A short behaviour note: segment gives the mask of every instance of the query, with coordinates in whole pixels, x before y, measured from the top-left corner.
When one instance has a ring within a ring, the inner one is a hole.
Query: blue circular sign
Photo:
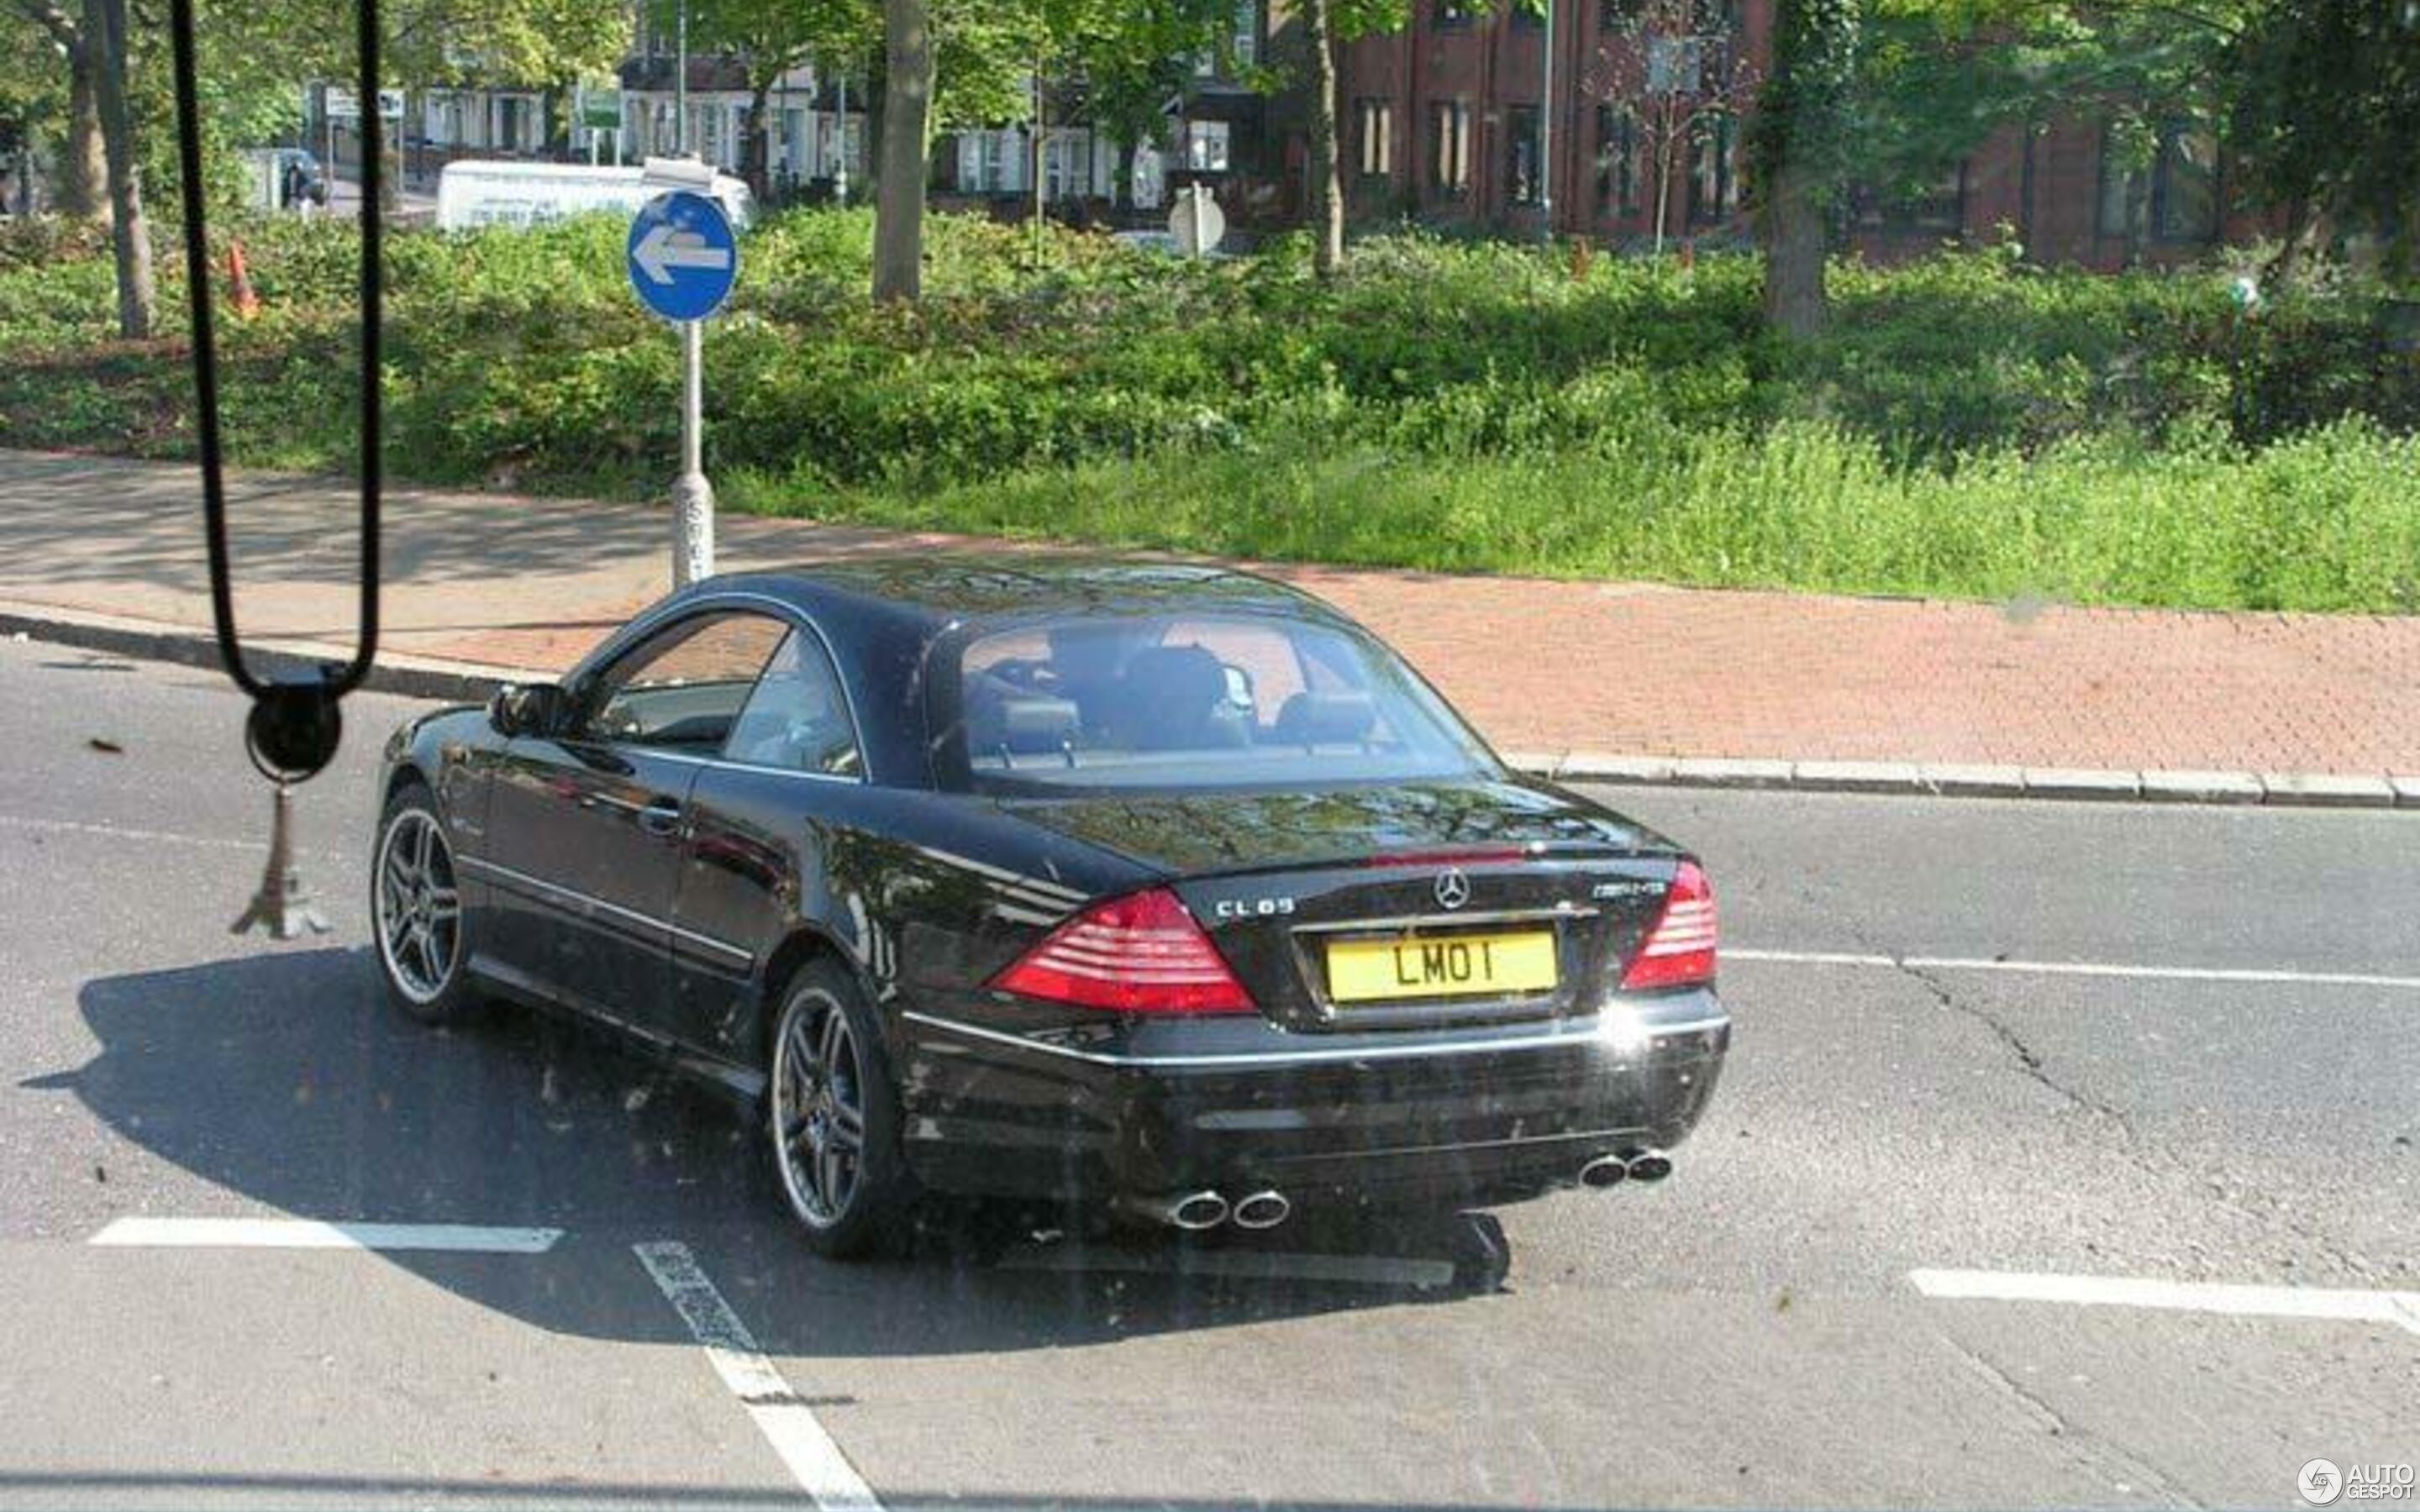
[[[644,303],[659,316],[680,322],[710,316],[725,301],[736,281],[738,260],[734,230],[720,205],[708,196],[683,191],[664,193],[646,203],[632,223],[627,245],[629,280]]]

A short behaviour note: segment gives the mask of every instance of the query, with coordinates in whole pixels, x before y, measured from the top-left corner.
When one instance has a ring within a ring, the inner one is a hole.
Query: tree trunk
[[[140,173],[127,94],[127,39],[123,0],[86,0],[85,33],[97,57],[96,90],[102,131],[110,200],[120,335],[129,340],[146,339],[150,334],[156,301],[150,247],[141,202]]]
[[[742,153],[741,175],[759,200],[769,202],[771,190],[768,112],[772,80],[752,83],[752,96],[747,114]]]
[[[60,214],[76,219],[95,219],[107,215],[107,170],[98,98],[96,47],[88,33],[80,44],[67,49],[70,73],[69,133],[57,174],[57,206]]]
[[[1788,336],[1806,337],[1822,331],[1826,319],[1827,208],[1842,170],[1859,42],[1860,0],[1778,0],[1774,23],[1774,64],[1758,117],[1760,177],[1765,187],[1759,221],[1766,259],[1763,310],[1769,326]]]
[[[1314,269],[1322,276],[1333,275],[1342,263],[1345,214],[1339,162],[1338,83],[1330,0],[1307,0],[1306,12],[1314,73],[1310,113],[1309,155],[1318,239],[1314,253]]]
[[[1802,338],[1820,333],[1826,319],[1825,263],[1827,236],[1823,213],[1807,167],[1785,161],[1769,178],[1761,220],[1766,260],[1762,310],[1769,325],[1785,335]]]
[[[914,301],[920,297],[922,237],[928,167],[927,130],[934,66],[926,0],[884,0],[886,68],[872,292],[876,301]]]
[[[1130,213],[1134,208],[1134,172],[1138,159],[1139,144],[1134,137],[1128,136],[1118,142],[1111,194],[1112,208],[1121,214]]]

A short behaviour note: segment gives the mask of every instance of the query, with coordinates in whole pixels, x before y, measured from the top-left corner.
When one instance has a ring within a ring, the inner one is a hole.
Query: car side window
[[[723,755],[732,762],[833,776],[857,777],[862,773],[861,754],[835,669],[817,637],[794,629],[779,646],[734,723]]]
[[[719,753],[788,626],[761,613],[731,612],[703,615],[677,623],[615,660],[587,691],[573,728],[577,737],[595,741],[664,748],[706,757]]]

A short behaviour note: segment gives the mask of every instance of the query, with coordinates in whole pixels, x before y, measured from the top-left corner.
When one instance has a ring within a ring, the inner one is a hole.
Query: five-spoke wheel
[[[775,1169],[785,1196],[815,1249],[833,1256],[864,1254],[878,1245],[913,1190],[897,1151],[896,1098],[860,995],[837,969],[820,962],[802,970],[790,985],[774,1027],[767,1113]]]
[[[440,1022],[456,1017],[473,1001],[462,981],[461,961],[466,941],[454,856],[427,790],[408,785],[391,800],[381,824],[372,872],[372,901],[380,964],[390,992],[405,1010],[425,1020]]]

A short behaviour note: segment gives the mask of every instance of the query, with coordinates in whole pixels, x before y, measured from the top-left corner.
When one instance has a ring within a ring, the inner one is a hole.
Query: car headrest
[[[1356,743],[1365,740],[1377,721],[1372,695],[1358,691],[1303,691],[1289,697],[1282,705],[1272,733],[1279,743],[1305,745]]]
[[[1249,734],[1227,705],[1228,682],[1223,666],[1212,653],[1200,646],[1150,647],[1130,656],[1121,675],[1118,716],[1125,737],[1138,748],[1171,750],[1248,743]]]
[[[977,696],[969,711],[969,737],[970,749],[979,754],[1005,749],[1013,754],[1056,753],[1075,738],[1080,726],[1078,708],[1072,701],[1042,694],[1016,692]]]

